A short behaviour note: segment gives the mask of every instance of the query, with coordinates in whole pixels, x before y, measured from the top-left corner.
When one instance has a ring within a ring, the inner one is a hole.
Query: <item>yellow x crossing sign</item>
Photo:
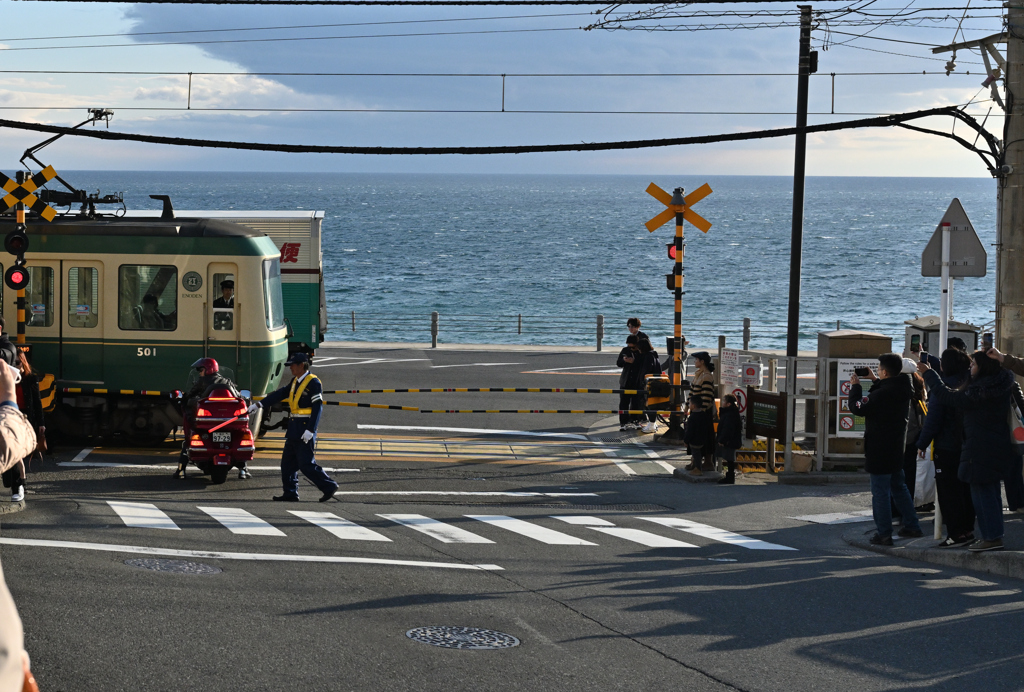
[[[685,197],[681,206],[673,204],[673,196],[656,185],[652,182],[647,189],[648,193],[666,205],[667,209],[662,212],[644,224],[651,233],[673,218],[677,212],[682,211],[684,219],[703,232],[707,233],[712,224],[689,208],[712,193],[712,189],[706,183]]]
[[[51,165],[20,184],[0,172],[0,186],[7,194],[0,199],[0,212],[6,211],[13,208],[19,203],[23,203],[47,221],[52,221],[56,215],[56,211],[37,198],[33,193],[48,181],[56,177],[56,172]]]

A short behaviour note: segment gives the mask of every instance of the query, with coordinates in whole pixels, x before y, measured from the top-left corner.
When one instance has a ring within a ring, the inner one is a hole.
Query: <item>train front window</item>
[[[98,324],[98,269],[91,267],[71,267],[68,271],[68,326],[76,328],[95,328]]]
[[[172,266],[123,265],[119,269],[119,282],[118,325],[121,330],[130,330],[174,331],[177,325],[177,268]]]
[[[266,325],[271,330],[284,328],[284,315],[279,258],[263,260],[263,282]]]
[[[26,290],[26,327],[50,327],[53,323],[53,305],[54,271],[51,267],[28,266],[29,280]]]

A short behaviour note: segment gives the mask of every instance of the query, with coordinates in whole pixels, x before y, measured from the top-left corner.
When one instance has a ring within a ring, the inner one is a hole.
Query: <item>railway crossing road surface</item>
[[[271,502],[281,489],[273,461],[280,440],[269,439],[251,480],[212,485],[202,476],[172,481],[173,446],[147,450],[97,446],[60,449],[31,475],[26,510],[0,517],[0,559],[24,620],[34,671],[44,690],[140,689],[310,690],[594,690],[1020,690],[1019,634],[1024,612],[1020,582],[860,552],[840,540],[853,527],[869,528],[867,486],[830,489],[778,485],[764,474],[749,474],[733,487],[679,482],[643,450],[653,450],[671,467],[682,461],[673,452],[625,438],[590,435],[601,416],[559,418],[456,416],[441,421],[425,415],[347,410],[327,420],[320,457],[342,487],[337,499],[318,504],[319,493],[303,480],[300,503]],[[541,386],[523,366],[447,367],[443,384],[425,369],[441,355],[406,350],[396,362],[332,370],[372,374],[326,388],[368,388],[399,371],[408,386]],[[492,630],[480,639],[459,628],[447,641],[460,646],[509,638],[512,648],[478,650],[441,649],[406,636],[424,627],[436,642],[445,626]],[[542,355],[529,363],[532,369],[605,366],[612,355]],[[524,361],[530,353],[443,353],[444,364]],[[611,386],[595,375],[577,377],[581,387]],[[598,442],[615,453],[589,455]],[[371,353],[340,353],[372,361]]]

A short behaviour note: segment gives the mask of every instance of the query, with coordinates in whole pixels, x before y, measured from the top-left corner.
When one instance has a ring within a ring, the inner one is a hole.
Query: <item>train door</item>
[[[60,344],[61,323],[57,316],[59,310],[60,274],[60,261],[32,260],[28,263],[29,282],[25,290],[25,331],[27,343],[31,344],[31,363],[34,369],[41,373],[60,376]],[[12,313],[14,319],[8,320],[8,331],[13,341],[17,330],[17,310]]]
[[[103,335],[103,311],[100,304],[102,294],[103,264],[85,260],[62,261],[63,288],[60,292],[60,305],[58,319],[62,320],[61,378],[66,381],[85,382],[104,382]]]
[[[208,335],[208,355],[217,360],[222,367],[230,368],[236,382],[248,380],[239,372],[241,307],[245,290],[252,292],[258,290],[258,286],[247,287],[237,283],[237,265],[228,263],[211,263],[208,267],[208,323],[206,327]]]

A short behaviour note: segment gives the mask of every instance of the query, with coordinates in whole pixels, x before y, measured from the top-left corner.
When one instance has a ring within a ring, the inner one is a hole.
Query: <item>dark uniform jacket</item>
[[[301,393],[296,404],[292,409],[292,416],[286,434],[286,438],[294,440],[300,439],[303,432],[307,430],[316,433],[322,411],[323,391],[321,381],[311,373],[306,373],[301,380],[294,378],[285,386],[269,394],[260,402],[261,406],[268,409],[275,404],[290,399],[293,386],[298,390],[306,379],[310,380]]]
[[[900,374],[893,377],[876,381],[865,397],[859,383],[852,386],[849,397],[849,406],[852,413],[865,418],[864,446],[867,472],[873,474],[893,474],[903,466],[911,399],[915,391],[910,374]]]
[[[1010,370],[1002,369],[998,374],[973,381],[962,390],[955,391],[946,386],[934,370],[925,371],[924,378],[937,402],[963,411],[964,435],[958,476],[963,482],[984,484],[997,482],[1009,478],[1016,456],[1012,448],[1008,418],[1011,398],[1016,383]]]

